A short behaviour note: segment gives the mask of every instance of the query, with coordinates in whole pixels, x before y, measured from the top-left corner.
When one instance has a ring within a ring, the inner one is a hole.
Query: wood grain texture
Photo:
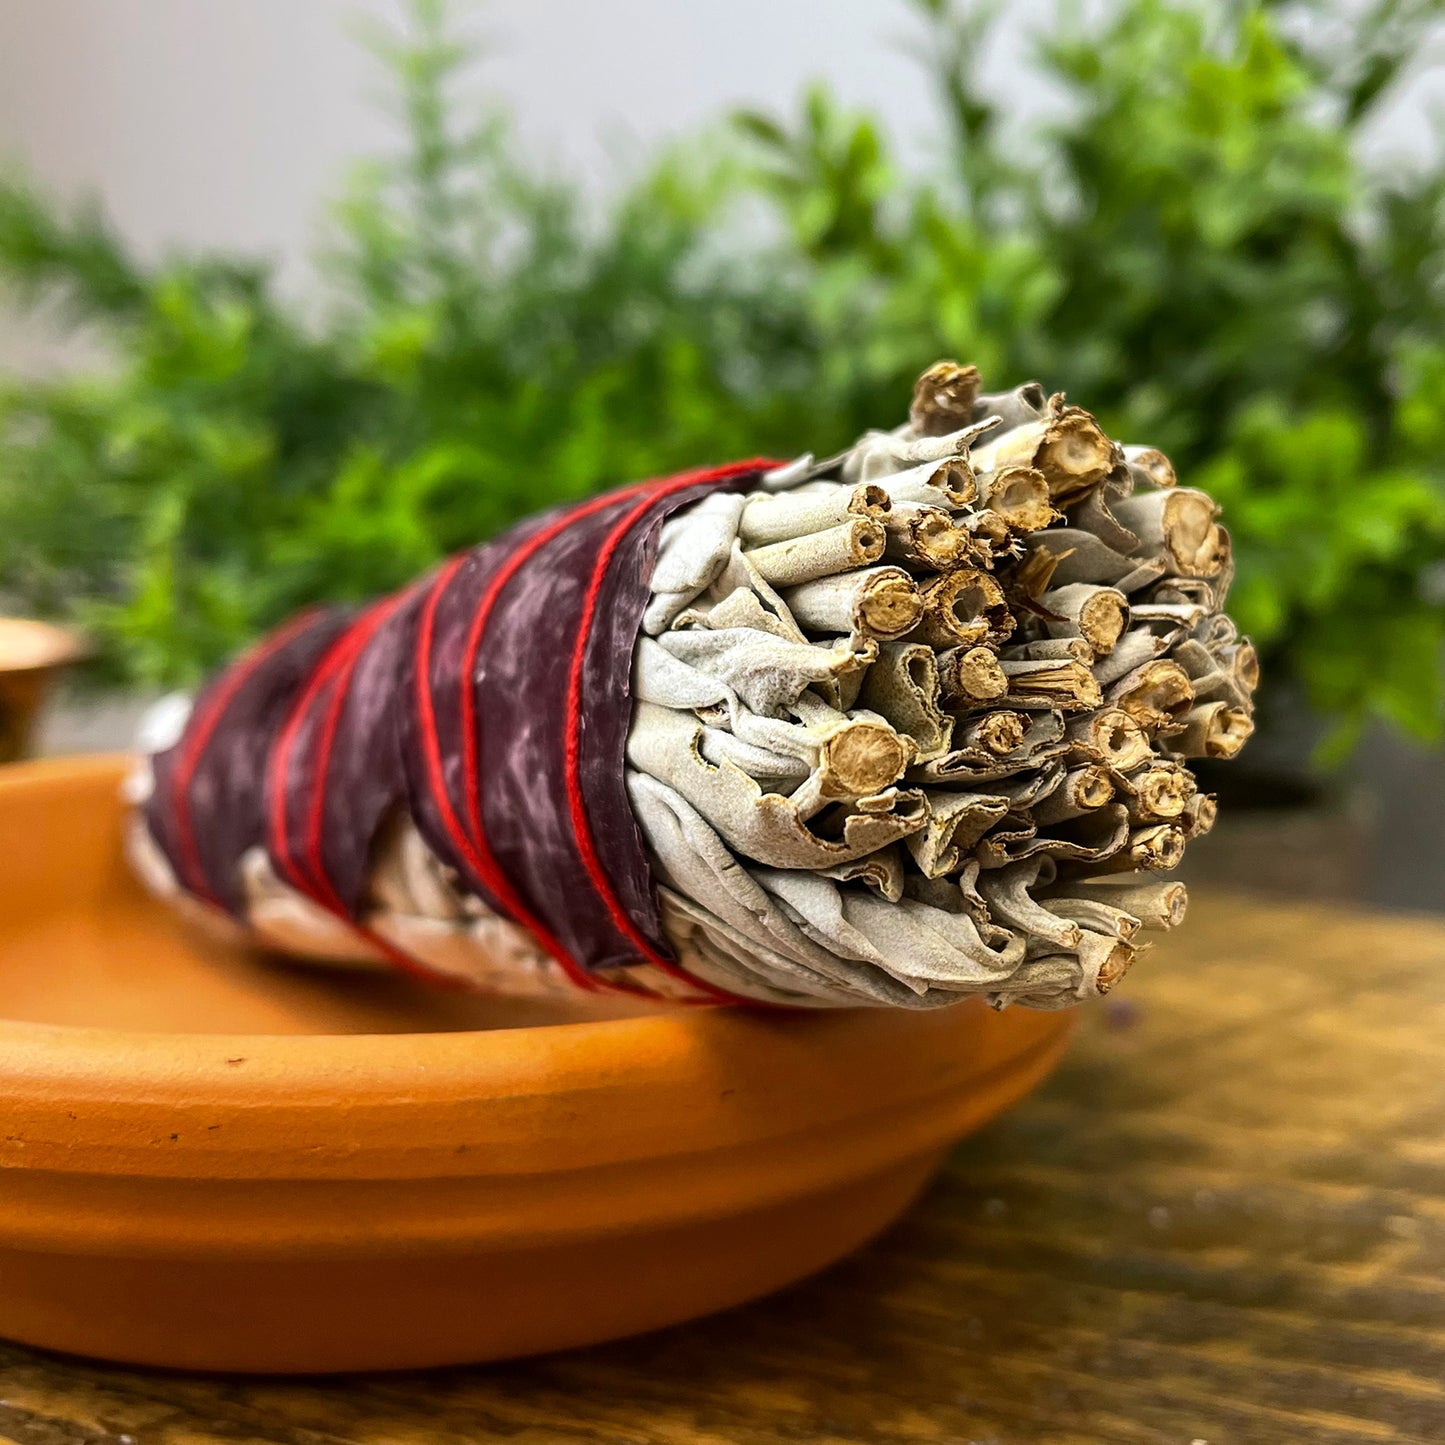
[[[496,1440],[518,1445],[776,1445],[935,1441],[963,1445],[1286,1445],[1445,1441],[1445,923],[1215,897],[1198,902],[1188,927],[1141,962],[1113,1001],[1094,1009],[1072,1057],[1040,1094],[960,1149],[946,1172],[907,1220],[862,1254],[782,1296],[692,1326],[574,1354],[481,1369],[318,1382],[232,1381],[99,1367],[0,1345],[0,1439],[23,1445],[447,1445]]]

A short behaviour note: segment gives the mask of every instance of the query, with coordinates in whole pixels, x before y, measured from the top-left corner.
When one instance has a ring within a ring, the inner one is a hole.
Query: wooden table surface
[[[901,1225],[850,1261],[774,1299],[650,1337],[524,1363],[425,1374],[312,1382],[223,1380],[103,1367],[0,1345],[0,1439],[23,1445],[284,1445],[634,1442],[638,1445],[853,1445],[921,1441],[999,1445],[1310,1445],[1445,1441],[1445,923],[1213,897],[1199,901],[1187,928],[1140,964],[1114,999],[1090,1011],[1072,1057],[1040,1093],[960,1148],[945,1174]]]

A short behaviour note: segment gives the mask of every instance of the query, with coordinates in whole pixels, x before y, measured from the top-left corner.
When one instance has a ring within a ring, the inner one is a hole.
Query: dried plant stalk
[[[1222,700],[1200,704],[1185,714],[1183,729],[1174,742],[1182,756],[1227,759],[1236,756],[1253,731],[1253,718],[1247,709],[1230,705]]]
[[[931,580],[922,589],[924,612],[916,630],[918,640],[936,648],[1000,643],[1011,634],[1014,622],[999,583],[989,574],[973,568],[962,568]]]
[[[1189,838],[1206,835],[1213,827],[1217,817],[1217,803],[1212,795],[1196,794],[1188,803],[1183,817],[1181,821]]]
[[[760,577],[775,587],[794,586],[877,561],[884,551],[885,535],[883,528],[871,518],[855,518],[837,526],[748,550],[745,555]]]
[[[1122,459],[1122,451],[1106,437],[1094,418],[1081,408],[1065,406],[1060,398],[1052,398],[1045,418],[1026,423],[973,450],[972,459],[976,472],[999,472],[1011,467],[1035,468],[1045,476],[1049,493],[1056,505],[1064,506],[1097,488]]]
[[[923,373],[915,384],[909,415],[910,426],[919,436],[931,436],[953,432],[971,423],[973,404],[979,392],[981,379],[977,368],[970,365],[964,366],[952,361],[940,361]]]
[[[881,523],[885,521],[891,505],[890,495],[875,485],[863,485],[845,492],[835,487],[824,491],[800,493],[759,493],[749,498],[741,510],[736,535],[748,546],[776,543],[846,525],[855,516],[870,518]]]
[[[980,391],[974,401],[971,419],[976,424],[991,418],[996,422],[993,432],[997,436],[1042,419],[1048,411],[1049,395],[1041,384],[1031,381],[1004,392],[988,393]]]
[[[1169,659],[1160,659],[1145,664],[1124,677],[1109,690],[1109,701],[1127,713],[1146,730],[1157,730],[1174,726],[1177,719],[1185,716],[1194,699],[1194,691],[1188,676],[1178,664]]]
[[[1007,756],[1025,743],[1030,723],[1022,714],[1009,709],[1000,709],[970,723],[956,739],[960,746],[977,748],[984,753],[998,757]]]
[[[1137,535],[1148,551],[1166,557],[1175,573],[1188,577],[1212,578],[1219,575],[1227,559],[1227,538],[1215,520],[1218,508],[1206,494],[1195,490],[1177,487],[1172,489],[1144,493],[1124,500],[1114,507],[1115,515]]]
[[[855,719],[842,724],[828,736],[820,751],[819,772],[821,790],[825,796],[836,798],[863,798],[881,793],[901,777],[913,752],[892,729],[864,720]]]
[[[1084,637],[1098,656],[1111,652],[1129,625],[1130,609],[1127,597],[1115,588],[1088,584],[1074,584],[1046,592],[1041,599],[1042,607],[1052,615],[1045,624],[1050,637]]]
[[[922,616],[925,603],[913,578],[897,567],[880,567],[835,573],[784,591],[783,597],[794,620],[815,631],[826,633],[852,632],[887,642],[911,632]]]
[[[840,473],[843,480],[851,485],[893,475],[911,469],[951,462],[966,466],[971,445],[981,433],[989,429],[986,424],[975,423],[943,435],[913,436],[870,431],[842,459]]]
[[[896,473],[882,476],[876,485],[890,500],[893,505],[912,503],[939,507],[951,513],[970,507],[977,497],[977,483],[972,469],[964,457],[954,457],[941,462],[928,463]]]
[[[1183,921],[1187,904],[1187,889],[1178,881],[1146,877],[1138,880],[1076,883],[1066,884],[1066,890],[1073,898],[1090,899],[1120,910],[1136,919],[1146,928],[1168,928],[1176,926]]]
[[[1114,798],[1115,788],[1108,769],[1097,764],[1089,764],[1067,773],[1061,784],[1047,797],[1034,806],[1032,811],[1035,822],[1041,825],[1065,821],[1103,807]]]
[[[1009,681],[1009,702],[1014,707],[1054,707],[1069,712],[1098,708],[1103,698],[1096,679],[1086,666],[1076,661],[1003,661],[1001,667]]]
[[[1153,824],[1138,829],[1130,834],[1127,846],[1121,852],[1102,862],[1099,872],[1110,872],[1139,870],[1162,871],[1175,868],[1182,859],[1186,839],[1184,831],[1177,826],[1169,824]]]
[[[1174,820],[1183,816],[1190,799],[1197,790],[1191,774],[1180,764],[1166,760],[1155,760],[1145,767],[1129,775],[1126,780],[1128,792],[1127,806],[1131,822],[1140,824]]]
[[[969,708],[1004,697],[1009,689],[1009,681],[1001,666],[996,652],[986,646],[959,647],[937,654],[941,694],[946,706]]]
[[[1104,763],[1118,773],[1130,773],[1153,755],[1152,745],[1146,732],[1133,716],[1120,708],[1111,707],[1102,709],[1069,723],[1068,734],[1075,751],[1084,757]]]
[[[1177,477],[1173,465],[1165,454],[1153,447],[1125,445],[1123,451],[1126,463],[1138,486],[1167,489],[1177,485]]]
[[[1050,486],[1043,473],[1033,467],[1012,465],[991,473],[980,493],[984,506],[991,511],[1013,532],[1032,532],[1048,526],[1058,515],[1051,502]]]
[[[895,506],[885,521],[887,555],[923,569],[946,571],[967,561],[972,551],[972,540],[968,533],[956,526],[947,510],[925,504],[904,502]]]

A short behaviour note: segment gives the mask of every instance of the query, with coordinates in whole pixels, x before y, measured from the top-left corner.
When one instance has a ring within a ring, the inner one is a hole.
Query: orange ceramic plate
[[[118,846],[120,758],[22,764],[0,772],[0,1336],[142,1364],[286,1372],[412,1367],[520,1355],[642,1331],[742,1301],[822,1267],[876,1232],[906,1207],[950,1143],[1017,1100],[1050,1070],[1066,1044],[1067,1016],[966,1005],[939,1012],[654,1011],[584,1022],[531,1007],[425,991],[405,980],[307,970],[196,940],[130,881]]]

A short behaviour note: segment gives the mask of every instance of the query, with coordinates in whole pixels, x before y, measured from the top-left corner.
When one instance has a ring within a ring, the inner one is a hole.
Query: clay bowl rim
[[[40,619],[0,614],[0,676],[49,671],[69,666],[85,659],[93,648],[83,633],[69,626]],[[13,637],[28,635],[38,644],[36,655],[17,662],[8,653],[7,644]]]
[[[636,1185],[599,1204],[588,1227],[609,1228],[638,1208],[660,1219],[724,1212],[870,1172],[947,1145],[980,1119],[981,1100],[1021,1071],[1046,1070],[1066,1044],[1070,1021],[1058,1013],[1011,1020],[967,1001],[942,1011],[844,1010],[801,1013],[722,1007],[620,1019],[456,1032],[316,1035],[171,1033],[0,1020],[0,1095],[11,1127],[0,1141],[0,1164],[53,1175],[268,1183],[504,1182],[538,1206],[532,1219],[503,1211],[485,1227],[521,1239],[576,1232],[578,1211],[550,1213],[560,1181],[637,1174]],[[0,811],[17,790],[72,785],[115,786],[131,760],[124,755],[90,755],[0,767]],[[691,1183],[685,1198],[658,1200],[658,1169]],[[475,1233],[483,1220],[435,1220],[435,1229]]]

